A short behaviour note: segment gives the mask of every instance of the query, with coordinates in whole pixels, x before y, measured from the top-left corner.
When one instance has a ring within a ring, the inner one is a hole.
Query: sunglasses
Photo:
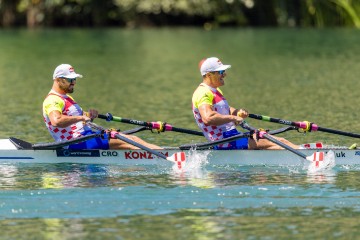
[[[75,81],[76,81],[76,78],[61,78],[64,79],[71,84]]]

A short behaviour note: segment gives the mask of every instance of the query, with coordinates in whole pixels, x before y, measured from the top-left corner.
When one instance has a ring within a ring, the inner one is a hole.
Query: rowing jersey
[[[53,138],[57,141],[70,140],[77,137],[81,136],[82,134],[92,130],[87,126],[82,123],[83,122],[78,122],[69,126],[65,128],[56,127],[52,126],[51,122],[49,118],[49,113],[55,110],[58,111],[64,115],[71,116],[79,116],[83,115],[83,110],[75,101],[71,96],[67,95],[63,95],[58,93],[53,90],[51,90],[48,95],[45,99],[43,103],[43,117],[47,128]]]
[[[230,107],[222,92],[219,88],[216,89],[209,86],[204,83],[201,83],[194,93],[192,99],[192,108],[195,119],[198,126],[201,129],[205,136],[209,141],[213,141],[223,139],[223,133],[237,128],[233,122],[231,122],[217,126],[211,126],[207,125],[203,122],[199,111],[199,107],[204,104],[207,104],[211,106],[213,110],[223,115],[230,115]]]

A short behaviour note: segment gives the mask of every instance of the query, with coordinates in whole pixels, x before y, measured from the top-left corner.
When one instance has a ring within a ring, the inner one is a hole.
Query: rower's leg
[[[260,140],[249,139],[249,143],[248,143],[250,151],[251,150],[265,150],[263,149],[272,150],[276,150],[283,149],[283,148],[276,144],[266,139],[258,139]],[[272,136],[272,137],[294,149],[299,149],[299,146],[294,144],[287,140],[283,138],[279,137]]]
[[[112,149],[128,149],[133,150],[140,149],[137,147],[132,145],[118,139],[110,139],[109,144],[109,148]],[[128,135],[122,135],[125,137],[134,141],[151,149],[162,149],[162,148],[156,145],[152,144],[146,142],[140,138],[136,136]]]

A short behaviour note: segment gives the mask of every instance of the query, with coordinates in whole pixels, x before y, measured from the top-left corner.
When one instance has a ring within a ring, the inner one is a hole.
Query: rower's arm
[[[84,115],[78,116],[70,116],[64,115],[60,112],[56,110],[49,112],[49,118],[51,122],[52,126],[56,127],[65,128],[75,123],[82,121],[89,121],[90,119],[90,118]]]
[[[231,115],[239,116],[239,117],[243,118],[243,119],[248,117],[249,114],[247,110],[245,109],[239,108],[241,109],[236,109],[232,107],[230,107],[230,111]]]
[[[236,122],[240,122],[244,119],[242,118],[237,116],[231,115],[224,115],[220,114],[213,110],[209,104],[203,104],[199,107],[199,111],[202,118],[202,121],[207,125],[212,125],[216,126],[224,124],[231,122],[238,123]]]

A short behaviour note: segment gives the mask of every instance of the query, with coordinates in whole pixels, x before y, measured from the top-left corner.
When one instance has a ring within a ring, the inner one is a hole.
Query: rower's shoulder
[[[211,92],[211,89],[206,86],[207,85],[200,84],[195,90],[193,94],[193,96],[200,95]]]

